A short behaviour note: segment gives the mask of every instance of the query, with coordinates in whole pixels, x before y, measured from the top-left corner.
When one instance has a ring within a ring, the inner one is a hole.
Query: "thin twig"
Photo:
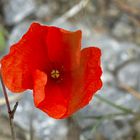
[[[82,10],[80,9],[82,9],[87,5],[90,0],[81,0],[79,3],[74,6],[59,18],[54,21],[53,22],[53,23],[57,23],[60,24],[64,22],[69,18],[73,17],[75,15],[79,12]]]
[[[21,99],[21,95],[12,95],[14,96],[9,96],[9,102],[12,103],[13,103],[20,100]],[[0,106],[7,104],[6,103],[5,99],[6,98],[2,97],[0,99]],[[1,91],[0,90],[0,92],[1,92]]]
[[[123,0],[119,1],[121,0],[114,0],[115,4],[123,11],[128,14],[133,16],[138,19],[140,18],[140,14],[138,13],[140,13],[140,9],[136,7],[132,7],[132,6],[127,4],[123,2],[121,1]]]
[[[139,92],[130,86],[126,84],[121,82],[119,79],[118,75],[121,69],[123,69],[123,68],[131,63],[136,62],[134,63],[139,63],[139,61],[140,63],[139,58],[133,58],[129,60],[128,60],[116,67],[116,69],[112,71],[110,71],[115,78],[116,84],[116,85],[118,88],[127,92],[138,99],[139,101],[140,99],[140,92]]]
[[[133,88],[128,85],[124,84],[121,83],[119,86],[120,88],[126,91],[135,97],[139,100],[140,100],[140,93]]]
[[[12,140],[16,140],[16,136],[15,133],[13,120],[15,112],[17,108],[18,104],[18,102],[16,102],[16,103],[13,110],[11,110],[11,109],[8,97],[4,83],[2,77],[1,72],[0,74],[0,78],[3,91],[3,94],[5,98],[7,108],[9,116],[10,127],[11,129]]]
[[[12,115],[10,116],[13,120],[14,119],[14,115],[16,111],[18,104],[18,102],[15,103],[17,104],[15,104],[13,109],[10,114]]]

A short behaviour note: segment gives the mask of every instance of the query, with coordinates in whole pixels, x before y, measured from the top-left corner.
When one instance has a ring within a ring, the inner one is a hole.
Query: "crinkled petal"
[[[45,28],[39,24],[37,23],[33,23],[30,27],[27,33],[21,38],[19,42],[13,45],[10,50],[10,53],[4,57],[1,61],[2,66],[1,69],[2,74],[4,82],[9,89],[14,92],[19,92],[23,91],[27,89],[32,89],[33,87],[33,82],[32,73],[36,68],[40,69],[44,69],[44,68],[47,64],[46,54],[47,54],[46,50],[45,37],[47,33],[47,28]]]
[[[46,43],[48,47],[48,55],[50,60],[54,65],[54,67],[56,63],[57,64],[63,65],[66,70],[71,70],[78,66],[80,62],[80,57],[81,39],[81,32],[80,30],[73,32],[62,29],[55,27],[50,27],[48,30],[47,38],[46,39]]]
[[[102,87],[101,75],[102,73],[100,61],[101,54],[101,50],[99,48],[93,47],[89,47],[84,49],[81,51],[81,70],[82,75],[80,75],[84,78],[83,83],[83,85],[84,89],[82,93],[83,96],[80,97],[82,97],[79,106],[81,108],[89,103],[89,102],[92,98],[92,97],[97,91],[98,90]]]
[[[71,94],[71,98],[69,104],[68,110],[66,114],[63,116],[64,118],[67,117],[79,109],[87,105],[92,98],[95,93],[102,87],[101,75],[102,73],[100,65],[100,59],[101,53],[100,49],[99,49],[95,47],[88,47],[90,48],[86,48],[81,51],[81,62],[80,69],[77,70],[77,72],[74,72],[73,80],[74,80],[73,86],[73,90]]]

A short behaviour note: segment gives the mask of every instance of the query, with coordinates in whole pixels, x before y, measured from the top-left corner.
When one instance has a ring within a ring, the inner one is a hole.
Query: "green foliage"
[[[6,46],[5,33],[5,31],[3,27],[1,25],[0,27],[0,51],[3,51]]]

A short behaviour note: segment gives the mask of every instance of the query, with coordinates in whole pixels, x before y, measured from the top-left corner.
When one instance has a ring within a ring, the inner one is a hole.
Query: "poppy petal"
[[[32,89],[33,87],[33,83],[32,72],[37,68],[43,69],[46,65],[47,64],[46,53],[46,47],[47,46],[43,45],[44,40],[44,36],[45,36],[47,32],[47,28],[43,29],[45,28],[42,29],[42,26],[37,23],[33,23],[30,27],[27,33],[21,38],[19,42],[13,45],[10,50],[10,53],[4,57],[1,61],[2,66],[1,70],[3,77],[4,82],[9,89],[14,92],[21,92],[27,89]]]
[[[46,113],[50,116],[57,119],[61,118],[65,113],[67,110],[67,101],[64,97],[63,95],[64,91],[62,91],[60,87],[57,85],[51,85],[47,84],[46,87],[43,86],[45,85],[40,86],[38,90],[39,92],[36,92],[37,90],[34,90],[34,94],[36,94],[37,95],[36,98],[38,98],[38,95],[39,93],[43,91],[43,92],[45,96],[44,100],[38,104],[38,106],[37,107]],[[36,84],[34,88],[37,89],[36,85],[37,86],[39,85],[37,85]],[[45,90],[43,89],[45,88]]]
[[[40,103],[44,100],[45,96],[45,92],[43,91],[45,91],[45,87],[47,83],[47,77],[46,73],[43,72],[39,70],[37,70],[33,73],[34,83],[33,95],[34,97],[34,102],[36,106],[37,107],[38,107]]]
[[[80,30],[73,32],[62,29],[55,27],[50,27],[48,30],[47,39],[46,37],[46,42],[48,49],[48,56],[50,60],[50,61],[54,63],[54,65],[56,64],[60,64],[64,66],[66,70],[70,70],[73,69],[79,65],[80,61],[80,57],[81,39],[81,32]]]
[[[81,108],[87,104],[89,103],[89,102],[92,98],[92,97],[97,91],[98,90],[102,87],[102,82],[100,78],[101,78],[102,72],[100,65],[101,50],[99,48],[93,47],[89,47],[84,49],[81,51],[81,66],[82,74],[84,75],[80,75],[84,78],[83,82],[84,81],[83,85],[84,89],[82,95],[84,96],[81,99],[81,101],[79,105],[80,109]]]
[[[100,78],[102,73],[100,65],[100,59],[101,53],[100,49],[99,49],[95,47],[88,47],[90,48],[86,48],[81,51],[81,61],[80,70],[79,68],[77,72],[74,73],[75,80],[74,78],[73,82],[74,80],[73,92],[71,95],[71,97],[67,113],[63,116],[64,118],[70,115],[79,109],[83,107],[89,103],[89,102],[92,98],[96,91],[100,89],[102,87],[102,83]]]
[[[43,74],[41,74],[42,72],[39,74],[37,71],[37,77],[35,74],[34,83],[36,83],[37,84],[34,84],[34,88],[34,100],[36,107],[37,107],[46,113],[50,116],[57,119],[63,118],[63,116],[67,113],[69,104],[69,102],[72,90],[72,82],[73,82],[71,78],[70,79],[68,75],[66,77],[65,75],[65,80],[61,83],[59,83],[52,81],[49,80],[49,76],[46,85],[45,84],[46,80],[45,82]],[[39,80],[41,79],[44,81]],[[39,83],[39,87],[38,85]],[[40,99],[41,97],[41,101]]]

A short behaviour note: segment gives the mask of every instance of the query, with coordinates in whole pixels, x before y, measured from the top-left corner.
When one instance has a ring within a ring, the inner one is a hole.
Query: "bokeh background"
[[[104,85],[102,89],[96,95],[89,105],[75,114],[70,118],[62,120],[56,120],[49,117],[34,107],[32,100],[31,91],[28,91],[24,94],[20,96],[13,95],[8,91],[11,104],[12,107],[16,101],[19,101],[19,105],[16,112],[14,120],[16,128],[17,140],[140,140],[140,1],[138,0],[0,0],[0,58],[9,51],[10,45],[16,42],[27,30],[30,24],[34,21],[49,25],[55,25],[70,30],[82,29],[83,35],[82,47],[97,46],[102,49],[102,63],[103,73],[102,78]],[[0,89],[0,140],[11,140],[9,124],[7,116],[8,116],[1,88]]]

